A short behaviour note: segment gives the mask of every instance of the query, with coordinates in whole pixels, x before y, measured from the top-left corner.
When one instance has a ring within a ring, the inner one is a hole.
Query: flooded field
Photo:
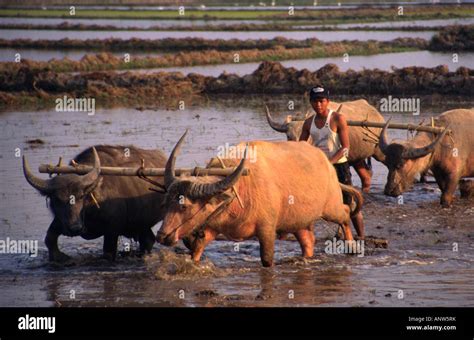
[[[368,40],[389,41],[398,38],[405,38],[403,37],[429,39],[436,33],[433,31],[413,32],[409,31],[392,31],[388,32],[378,31],[287,31],[284,32],[280,31],[274,32],[268,31],[227,31],[223,32],[217,31],[116,31],[81,31],[41,30],[9,29],[1,29],[0,34],[1,38],[9,40],[18,39],[37,39],[58,40],[67,38],[70,39],[107,39],[112,38],[129,39],[133,38],[144,39],[183,38],[189,37],[211,39],[222,39],[226,40],[235,39],[272,39],[276,37],[282,37],[290,39],[303,40],[309,38],[315,38],[325,41],[358,40]]]
[[[218,145],[256,139],[283,140],[284,136],[272,130],[267,124],[260,97],[244,104],[236,100],[210,100],[208,107],[191,107],[183,111],[118,109],[97,110],[93,117],[85,113],[35,112],[0,112],[0,186],[0,238],[39,240],[39,256],[0,254],[0,306],[472,306],[474,298],[474,209],[472,201],[457,200],[451,209],[441,209],[438,204],[439,192],[436,183],[417,184],[412,192],[404,194],[404,205],[398,205],[396,199],[384,196],[382,192],[387,173],[382,164],[373,161],[374,179],[371,193],[367,195],[364,210],[367,235],[388,239],[388,249],[374,248],[367,244],[364,257],[325,254],[324,239],[334,237],[336,225],[320,221],[316,225],[317,248],[313,260],[302,260],[298,243],[293,241],[276,241],[276,267],[269,269],[261,268],[258,242],[251,240],[240,243],[237,251],[234,242],[216,240],[205,250],[203,263],[198,267],[191,263],[182,244],[173,249],[156,244],[152,255],[144,259],[124,255],[124,244],[131,241],[122,237],[119,247],[122,255],[112,264],[100,259],[102,252],[102,239],[88,241],[78,238],[60,237],[60,248],[75,260],[66,267],[47,263],[47,252],[43,240],[51,219],[45,200],[23,178],[20,158],[15,157],[15,148],[22,148],[34,170],[41,163],[56,163],[60,155],[67,161],[86,147],[95,144],[133,144],[145,148],[161,148],[168,154],[181,133],[188,127],[190,132],[177,162],[178,166],[202,165],[216,154]],[[417,122],[451,108],[472,107],[474,103],[447,98],[443,103],[423,104],[421,116],[394,114],[392,119],[397,122]],[[285,109],[288,97],[264,98]],[[389,136],[403,138],[408,135],[405,131],[392,130]],[[33,146],[26,141],[39,138],[44,144]],[[353,172],[354,185],[361,185]],[[281,120],[287,112],[275,113]],[[457,243],[459,250],[453,252],[453,243]]]

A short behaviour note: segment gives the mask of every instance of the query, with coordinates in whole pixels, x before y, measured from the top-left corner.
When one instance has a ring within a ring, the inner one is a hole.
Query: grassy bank
[[[315,20],[330,24],[344,22],[384,21],[442,19],[470,17],[474,16],[474,5],[463,5],[461,6],[404,6],[403,15],[398,15],[398,7],[382,8],[370,8],[323,10],[296,10],[293,15],[289,15],[287,11],[266,10],[250,11],[237,10],[233,11],[219,10],[213,11],[189,10],[185,11],[185,15],[179,15],[178,11],[173,10],[149,11],[130,10],[126,11],[110,10],[84,10],[76,9],[75,16],[70,15],[69,10],[63,9],[48,9],[44,10],[34,9],[0,9],[0,17],[27,17],[50,18],[78,18],[143,19],[212,20]]]
[[[423,40],[418,41],[409,39],[408,42],[402,39],[390,42],[378,42],[374,41],[366,42],[336,42],[323,44],[319,43],[308,47],[287,48],[281,45],[263,49],[251,49],[227,51],[210,50],[182,52],[153,57],[132,57],[128,63],[121,57],[117,57],[109,53],[102,53],[94,55],[85,55],[79,62],[65,58],[61,60],[51,60],[46,62],[25,60],[20,63],[8,62],[0,63],[0,71],[17,70],[25,66],[33,70],[47,69],[56,72],[72,72],[118,70],[148,69],[152,68],[194,66],[200,65],[229,64],[235,63],[236,54],[239,63],[269,61],[275,61],[342,56],[345,52],[352,56],[413,51],[421,49],[427,42]]]
[[[440,51],[450,51],[454,52],[463,51],[474,51],[474,24],[469,26],[465,26],[449,27],[436,34],[431,40],[429,46],[429,50]]]
[[[235,51],[253,49],[263,50],[267,49],[283,47],[287,49],[304,48],[319,46],[325,46],[329,50],[334,45],[345,45],[349,47],[358,46],[364,47],[370,42],[362,41],[322,42],[315,38],[310,38],[302,40],[289,39],[281,37],[277,37],[272,39],[248,39],[244,40],[234,39],[225,40],[221,39],[185,38],[169,38],[152,40],[144,39],[129,39],[125,40],[112,38],[110,39],[98,39],[76,40],[69,39],[53,40],[34,40],[26,39],[6,40],[0,39],[0,48],[22,48],[37,49],[60,50],[82,50],[105,51],[138,51],[161,52],[184,52],[212,50],[221,51]],[[395,47],[426,48],[428,41],[418,38],[400,38],[390,41],[372,41],[370,46],[374,45],[384,47],[391,46]]]

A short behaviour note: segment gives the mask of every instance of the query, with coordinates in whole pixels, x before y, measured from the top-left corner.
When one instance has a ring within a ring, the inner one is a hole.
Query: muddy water
[[[191,263],[182,244],[173,249],[156,245],[152,255],[143,260],[123,253],[125,238],[120,239],[121,256],[114,265],[100,259],[102,240],[85,241],[79,238],[60,237],[60,248],[75,259],[67,266],[48,264],[46,249],[42,241],[51,219],[45,200],[24,180],[19,159],[13,152],[18,146],[27,156],[34,170],[41,163],[57,161],[59,155],[68,160],[84,148],[96,143],[133,144],[146,148],[161,147],[168,153],[185,127],[191,129],[178,161],[179,166],[203,165],[205,161],[216,154],[219,145],[254,139],[280,140],[284,137],[268,127],[259,103],[239,105],[211,100],[209,107],[193,108],[182,111],[117,109],[99,110],[92,117],[84,113],[32,112],[10,112],[0,114],[1,161],[0,238],[39,240],[39,252],[37,258],[23,254],[0,254],[0,306],[289,306],[472,306],[474,271],[474,210],[472,202],[460,201],[451,209],[440,209],[438,205],[439,192],[435,184],[417,185],[413,191],[404,195],[404,205],[398,205],[396,199],[383,196],[382,192],[387,171],[375,161],[372,193],[366,197],[365,214],[367,234],[389,240],[389,249],[375,249],[367,244],[364,257],[325,254],[324,240],[333,236],[336,229],[334,225],[319,221],[315,229],[318,242],[314,259],[304,261],[300,256],[299,245],[293,241],[277,241],[274,269],[264,269],[260,266],[258,242],[251,240],[240,243],[237,251],[234,242],[216,241],[206,249],[202,266],[196,267]],[[413,122],[461,104],[454,99],[441,105],[423,105],[421,117],[395,113],[393,119],[398,122]],[[26,140],[41,138],[46,143],[36,147],[28,146]],[[272,98],[273,105],[283,108],[288,98]],[[394,130],[390,137],[405,137],[407,132]],[[458,243],[459,252],[452,252],[454,242]],[[472,108],[472,101],[461,105]],[[274,114],[281,119],[286,113]],[[358,179],[354,176],[354,184],[359,185]]]
[[[70,39],[107,39],[112,38],[129,39],[133,38],[146,39],[179,38],[193,37],[197,38],[230,40],[231,39],[272,39],[276,37],[284,37],[290,39],[303,40],[309,38],[315,38],[325,41],[358,40],[372,40],[387,41],[405,37],[429,39],[436,33],[433,31],[417,32],[395,31],[386,32],[378,31],[322,31],[324,32],[312,31],[267,32],[261,31],[256,32],[248,31],[231,31],[227,32],[213,31],[119,31],[77,31],[43,30],[7,29],[2,29],[0,32],[0,38],[11,40],[18,39],[35,39],[58,40],[67,38]]]

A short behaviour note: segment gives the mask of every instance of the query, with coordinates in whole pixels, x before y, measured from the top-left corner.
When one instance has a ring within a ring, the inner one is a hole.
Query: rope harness
[[[219,205],[206,219],[202,224],[198,226],[193,228],[193,230],[192,235],[197,238],[204,238],[204,229],[211,219],[221,214],[232,202],[236,197],[237,196],[234,192],[231,196],[219,204]]]
[[[223,212],[225,208],[227,208],[234,199],[235,199],[236,195],[234,194],[225,200],[221,202],[217,208],[211,213],[206,218],[202,224],[192,227],[191,233],[194,237],[199,238],[204,238],[204,229],[211,219],[217,216]],[[187,223],[195,217],[205,206],[209,201],[209,199],[202,207],[187,220],[183,222],[173,229],[169,234],[173,233],[183,225]]]

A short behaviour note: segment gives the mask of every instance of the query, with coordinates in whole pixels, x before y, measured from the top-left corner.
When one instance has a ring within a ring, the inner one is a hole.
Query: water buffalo
[[[254,237],[258,238],[260,245],[260,255],[263,266],[273,266],[274,241],[279,233],[293,233],[299,242],[305,257],[312,257],[315,239],[313,230],[314,222],[320,218],[337,223],[342,227],[348,241],[353,240],[350,228],[350,215],[358,213],[363,201],[361,194],[354,188],[339,183],[335,170],[322,151],[306,143],[253,141],[247,146],[259,152],[254,163],[246,161],[247,147],[240,162],[236,159],[225,159],[225,167],[237,167],[234,172],[226,177],[210,176],[205,177],[175,176],[175,160],[185,136],[186,132],[174,148],[166,164],[165,183],[167,190],[165,201],[167,211],[161,228],[157,234],[157,240],[164,245],[172,245],[182,238],[190,236],[197,231],[201,233],[193,242],[191,246],[193,260],[198,262],[207,244],[219,234],[223,234],[230,240],[241,241]],[[349,206],[343,204],[341,188],[355,197],[356,207],[352,213]],[[245,166],[250,170],[250,176],[240,176]],[[234,197],[235,189],[243,205]],[[242,151],[245,146],[242,142],[238,147]]]
[[[80,236],[88,240],[104,236],[103,250],[105,259],[114,260],[116,255],[118,237],[122,235],[139,241],[141,252],[150,251],[155,241],[154,235],[151,228],[164,217],[162,203],[164,195],[158,192],[150,191],[150,184],[134,176],[100,176],[100,166],[111,166],[140,167],[143,158],[147,167],[164,167],[167,159],[166,155],[160,150],[145,150],[130,146],[120,146],[98,145],[85,150],[74,158],[74,162],[95,166],[92,171],[84,175],[70,174],[62,174],[47,180],[36,177],[30,169],[26,157],[23,157],[23,167],[26,180],[43,195],[49,197],[51,210],[54,218],[47,232],[45,242],[49,252],[49,260],[59,262],[68,261],[69,257],[58,249],[58,239],[59,235],[74,236]]]
[[[376,140],[380,133],[381,128],[367,128],[371,131],[369,133],[366,128],[351,126],[349,128],[349,138],[350,146],[348,159],[351,166],[355,169],[361,180],[363,192],[367,192],[370,190],[371,174],[368,170],[365,164],[365,160],[373,157],[380,162],[384,162],[385,156],[378,147]],[[340,103],[330,102],[328,107],[332,110],[337,110],[342,103],[341,113],[345,116],[347,120],[367,120],[373,122],[384,122],[384,118],[375,107],[371,106],[365,99]],[[271,116],[269,111],[267,111],[267,119],[270,126],[275,130],[286,134],[288,140],[299,141],[304,122],[308,119],[312,119],[314,113],[308,112],[303,119],[294,120],[292,116],[287,116],[285,123],[277,123]]]
[[[379,146],[386,156],[386,163],[389,171],[384,193],[390,196],[398,196],[410,188],[417,174],[431,170],[437,182],[442,193],[440,203],[445,207],[450,206],[453,200],[455,191],[462,177],[474,176],[474,110],[458,109],[443,113],[435,119],[435,126],[445,127],[443,133],[437,135],[427,132],[418,132],[412,140],[388,142],[386,133],[387,125],[382,129]],[[447,128],[452,131],[451,135],[446,135]]]

